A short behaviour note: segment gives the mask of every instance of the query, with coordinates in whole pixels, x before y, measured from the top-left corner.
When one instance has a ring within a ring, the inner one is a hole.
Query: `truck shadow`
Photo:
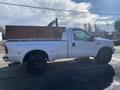
[[[34,90],[102,90],[110,86],[113,81],[113,77],[115,74],[114,70],[112,66],[108,64],[103,65],[95,62],[94,60],[82,59],[74,59],[76,60],[64,61],[63,61],[51,63],[48,64],[48,70],[44,73],[40,75],[34,75],[28,74],[25,68],[20,65],[19,65],[12,67],[5,67],[0,69],[0,88],[3,90],[27,90],[25,89]],[[6,86],[7,84],[7,88]]]

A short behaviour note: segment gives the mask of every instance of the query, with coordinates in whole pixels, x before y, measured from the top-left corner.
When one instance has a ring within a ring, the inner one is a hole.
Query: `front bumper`
[[[112,54],[116,53],[115,52],[115,48],[112,48]]]
[[[120,40],[114,40],[113,43],[114,41],[114,46],[120,46]]]

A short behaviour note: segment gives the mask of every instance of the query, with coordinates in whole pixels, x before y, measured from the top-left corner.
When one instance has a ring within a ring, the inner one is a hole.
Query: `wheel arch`
[[[111,47],[106,46],[101,48],[100,48],[95,58],[96,61],[103,64],[107,64],[111,61],[112,55],[113,52]],[[108,52],[107,55],[103,52],[107,51]],[[104,54],[103,55],[103,53],[104,53]],[[106,59],[106,57],[107,57],[107,58]]]
[[[46,52],[42,50],[32,50],[28,52],[27,52],[24,57],[23,59],[23,63],[25,63],[26,62],[28,57],[33,54],[38,54],[39,53],[45,55],[47,58],[47,62],[49,60],[49,56],[48,56],[47,52]]]
[[[112,54],[113,52],[112,48],[108,46],[103,46],[105,47],[101,47],[98,51],[97,55],[96,56],[98,55],[101,50],[105,49],[109,49],[111,52]]]

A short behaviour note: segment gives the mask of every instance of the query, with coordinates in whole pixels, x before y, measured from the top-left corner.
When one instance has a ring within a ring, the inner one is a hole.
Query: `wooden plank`
[[[39,26],[6,26],[6,39],[38,39],[42,38],[46,39],[50,38],[48,39],[56,39],[60,40],[62,37],[62,33],[64,32],[65,28],[63,27],[53,27]]]

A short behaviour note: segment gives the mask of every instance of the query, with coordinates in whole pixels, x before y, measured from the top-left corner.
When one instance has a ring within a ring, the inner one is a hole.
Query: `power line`
[[[99,15],[108,15],[115,16],[113,15],[120,16],[120,13],[96,13]]]
[[[20,4],[13,3],[1,2],[0,2],[0,4],[7,5],[15,6],[24,7],[32,8],[37,9],[42,9],[46,10],[59,11],[63,11],[72,12],[85,13],[90,13],[88,12],[79,11],[71,10],[59,9],[47,7],[43,7],[35,6]]]
[[[15,6],[24,7],[38,9],[40,9],[54,11],[60,11],[65,12],[63,11],[67,12],[71,12],[82,13],[88,13],[90,12],[81,11],[69,10],[63,9],[59,9],[47,7],[43,7],[35,6],[20,4],[12,3],[3,2],[0,2],[0,4],[5,5]],[[108,15],[115,16],[113,15],[120,16],[120,13],[97,13],[95,14],[102,15]]]

